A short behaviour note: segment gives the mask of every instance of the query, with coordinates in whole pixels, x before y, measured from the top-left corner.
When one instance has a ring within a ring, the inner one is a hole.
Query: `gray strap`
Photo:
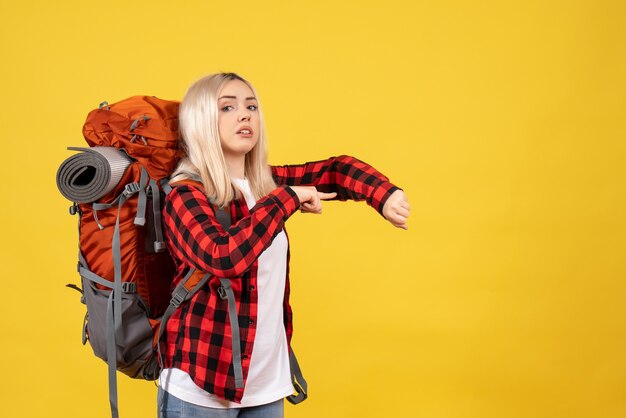
[[[121,269],[121,250],[119,224],[119,219],[120,211],[119,209],[112,241],[112,252],[114,267],[114,284],[113,289],[114,301],[114,320],[116,336],[122,346],[124,342],[122,323],[122,282],[121,278],[122,274]],[[123,203],[123,201],[120,205],[120,209]]]
[[[308,393],[308,385],[302,374],[301,370],[295,355],[295,354],[292,348],[289,354],[290,368],[290,372],[292,380],[293,385],[298,395],[291,395],[287,396],[287,400],[294,405],[299,403],[307,399]]]
[[[94,218],[100,230],[103,230],[104,228],[100,223],[97,215],[97,211],[111,208],[117,205],[121,207],[120,205],[129,197],[133,194],[139,191],[139,187],[138,183],[130,183],[125,186],[124,191],[119,195],[110,203],[92,203],[93,213]]]
[[[120,194],[113,202],[109,203],[92,203],[92,206],[94,210],[102,210],[111,208],[117,205],[122,194]]]
[[[199,284],[199,286],[194,287],[190,293],[184,286],[195,271],[192,267],[176,287],[172,293],[172,297],[170,301],[170,304],[163,315],[160,322],[158,339],[159,341],[164,331],[167,322],[175,310],[184,302],[190,299],[197,291],[208,279],[209,274],[207,273],[203,278]]]
[[[226,295],[220,294],[223,300],[225,297],[228,301],[229,315],[229,320],[231,328],[233,361],[233,365],[235,380],[235,385],[237,389],[244,387],[243,378],[241,356],[241,346],[238,319],[236,309],[236,304],[231,281],[226,278],[220,278],[221,286]]]
[[[111,208],[117,204],[118,212],[112,242],[112,251],[114,266],[114,281],[111,287],[111,282],[102,278],[89,270],[86,262],[79,249],[79,271],[82,277],[105,286],[112,288],[108,298],[106,315],[107,353],[107,358],[109,381],[109,396],[112,418],[119,418],[117,397],[117,378],[116,371],[117,367],[116,348],[117,344],[124,345],[124,339],[122,320],[122,295],[126,289],[122,280],[121,268],[120,217],[121,209],[127,199],[139,191],[140,187],[137,183],[130,183],[125,186],[124,191],[109,204],[93,204],[94,216],[97,210]]]
[[[162,317],[159,326],[157,342],[160,342],[162,336],[166,328],[166,325],[169,319],[180,305],[186,301],[190,300],[209,279],[210,277],[210,273],[206,273],[192,290],[187,290],[184,286],[196,270],[192,268],[184,277],[176,287],[172,293],[172,298],[168,307]],[[157,343],[157,349],[161,366],[163,364],[163,360],[160,348],[160,343]]]
[[[79,247],[78,257],[79,255],[79,271],[80,273],[80,268],[81,266],[87,269],[88,269],[88,265]],[[80,225],[80,221],[79,219],[79,223]],[[80,230],[80,226],[79,224],[79,228]]]
[[[154,246],[155,252],[163,252],[166,248],[162,231],[161,211],[160,192],[157,184],[154,179],[150,179],[149,186],[152,191],[152,206],[154,218],[154,225],[156,237],[156,241],[154,242]]]
[[[77,268],[78,266],[78,271],[80,271],[80,267],[82,266],[86,268],[88,267],[87,263],[84,257],[80,248],[80,240],[79,238],[78,254],[79,262]],[[80,238],[80,230],[82,213],[81,216],[78,216],[78,235]],[[82,295],[80,300],[82,304],[86,304],[85,295],[84,296],[84,291],[81,291]],[[81,287],[85,286],[84,285],[82,281],[81,282]]]
[[[121,264],[120,231],[120,215],[122,207],[128,198],[139,191],[139,187],[137,183],[129,183],[126,187],[124,192],[119,196],[118,211],[112,242],[112,251],[114,266],[114,285],[113,289],[114,299],[114,320],[116,337],[120,345],[124,345],[124,337],[122,323],[122,296],[123,290]]]
[[[114,282],[107,280],[80,265],[79,266],[78,270],[81,277],[88,280],[106,287],[110,289],[114,289]],[[122,282],[122,292],[127,294],[132,293],[136,293],[136,283],[132,282]]]
[[[92,203],[92,207],[96,210],[102,210],[111,208],[119,205],[120,199],[127,198],[131,195],[139,191],[140,187],[138,183],[129,183],[125,185],[125,189],[110,203]]]
[[[123,287],[121,269],[120,225],[120,216],[121,208],[128,198],[139,191],[139,187],[137,183],[131,183],[126,185],[125,190],[116,200],[118,203],[118,213],[112,241],[112,251],[114,266],[114,279],[113,290],[110,294],[108,300],[106,321],[107,329],[107,358],[109,377],[109,396],[112,418],[118,418],[117,391],[117,385],[116,370],[117,366],[116,353],[116,348],[117,344],[124,345],[124,337],[122,323],[122,299]]]
[[[137,213],[134,222],[135,225],[144,225],[146,220],[145,217],[147,197],[146,189],[148,180],[148,174],[145,168],[142,166],[140,179],[139,184],[140,187],[138,200]]]
[[[228,300],[229,316],[229,320],[231,328],[233,360],[233,365],[236,388],[244,388],[241,355],[241,347],[239,326],[236,308],[236,304],[231,281],[226,278],[220,278],[221,287],[219,291],[225,291],[225,295],[220,293],[221,298]],[[218,208],[215,212],[217,220],[225,230],[229,229],[231,225],[231,217],[229,211],[223,208]]]
[[[176,287],[172,293],[172,298],[170,304],[176,308],[192,298],[198,291],[208,280],[210,277],[210,273],[205,273],[199,281],[191,290],[187,290],[185,286],[184,286],[189,279],[196,270],[192,268],[187,274],[184,278]]]
[[[215,212],[216,218],[225,230],[229,229],[231,225],[231,217],[229,209],[230,208],[218,207],[215,209],[216,206],[214,197],[209,197],[209,201],[213,206]],[[193,175],[188,179],[202,183],[200,176],[196,175]],[[167,179],[161,179],[162,182]],[[166,193],[170,193],[167,190]]]
[[[138,125],[141,120],[149,121],[150,119],[147,115],[143,115],[138,118],[132,123],[130,128],[130,132],[134,131]],[[136,140],[137,136],[135,133],[131,138],[130,141],[132,143]],[[140,136],[141,140],[143,141],[144,145],[148,145],[146,140],[144,136]]]
[[[138,187],[137,183],[130,183],[126,185],[126,186],[124,191],[119,195],[110,203],[92,203],[93,213],[94,219],[100,230],[103,230],[104,228],[99,221],[97,214],[97,211],[102,210],[109,209],[118,205],[122,198],[132,190],[136,187]]]
[[[114,282],[105,279],[82,266],[79,266],[79,272],[80,276],[95,283],[105,286],[111,289],[115,288],[114,287]]]
[[[84,346],[87,342],[87,336],[86,329],[88,317],[88,310],[85,314],[83,323],[82,334],[82,343]]]
[[[131,137],[130,142],[133,143],[134,143],[137,138],[137,135],[135,134]],[[139,137],[142,141],[145,144],[143,145],[148,145],[146,140],[144,136],[139,136]]]
[[[111,292],[108,299],[106,317],[107,349],[107,358],[109,381],[109,396],[112,418],[118,418],[117,391],[116,359],[116,346],[114,316],[113,308],[114,302],[114,293]]]
[[[139,123],[142,119],[146,121],[150,120],[149,116],[143,115],[138,118],[131,124],[130,131],[132,132],[137,127]]]
[[[216,218],[225,230],[229,230],[231,223],[231,219],[230,214],[228,210],[220,207],[215,212]]]
[[[95,204],[93,204],[93,214],[94,220],[99,228],[101,230],[105,229],[104,228],[99,221],[97,214],[97,210],[98,210],[95,206]]]
[[[160,183],[162,188],[166,195],[170,193],[172,190],[172,188],[169,183],[169,179],[167,177],[162,179],[161,178]]]

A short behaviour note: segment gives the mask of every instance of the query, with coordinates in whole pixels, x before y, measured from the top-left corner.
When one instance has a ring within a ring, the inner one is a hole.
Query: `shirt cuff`
[[[300,206],[300,201],[297,195],[293,189],[286,185],[280,185],[274,190],[270,194],[273,201],[278,204],[279,207],[283,213],[283,219],[285,220],[298,210]]]
[[[371,206],[378,211],[379,214],[384,217],[383,212],[383,208],[385,204],[388,199],[395,191],[400,190],[404,190],[388,182],[384,182],[375,188],[374,194],[372,198],[372,202]]]

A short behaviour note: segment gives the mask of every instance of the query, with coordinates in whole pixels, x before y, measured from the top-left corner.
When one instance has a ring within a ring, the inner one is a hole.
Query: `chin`
[[[241,155],[245,155],[247,154],[254,149],[254,145],[253,147],[242,147],[237,150],[236,151],[237,154]]]
[[[246,144],[246,146],[244,147],[246,151],[245,152],[247,153],[251,151],[251,150],[255,148],[258,143],[258,142],[255,141],[253,144]]]

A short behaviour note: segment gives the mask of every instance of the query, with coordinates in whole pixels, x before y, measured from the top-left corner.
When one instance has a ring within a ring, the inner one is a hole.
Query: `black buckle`
[[[125,293],[136,293],[136,283],[132,282],[122,282],[122,291]]]
[[[223,285],[220,285],[217,290],[217,291],[219,295],[222,300],[226,300],[228,296],[225,288]]]
[[[80,210],[79,206],[75,203],[69,207],[69,211],[70,215],[74,215],[78,213],[80,214]]]

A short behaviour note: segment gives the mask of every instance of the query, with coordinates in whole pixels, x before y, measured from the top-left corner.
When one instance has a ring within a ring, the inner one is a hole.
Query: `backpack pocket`
[[[122,293],[122,325],[124,337],[124,342],[116,341],[116,369],[134,378],[139,377],[152,381],[158,377],[158,357],[153,346],[154,334],[145,305],[137,293]],[[107,312],[111,290],[98,289],[90,280],[82,278],[85,302],[87,306],[87,312],[86,335],[95,355],[106,362],[108,361],[107,344],[108,335],[106,321]]]

